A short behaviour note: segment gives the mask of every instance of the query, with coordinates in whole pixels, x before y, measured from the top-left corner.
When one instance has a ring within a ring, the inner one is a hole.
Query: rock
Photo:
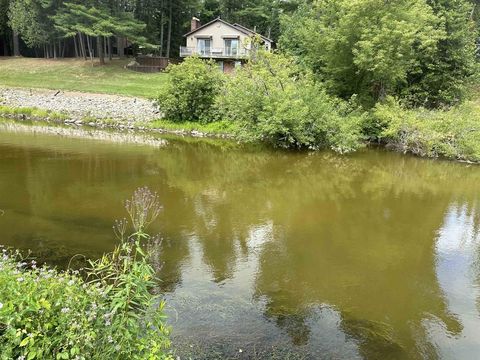
[[[131,121],[131,119],[147,122],[158,118],[158,109],[152,101],[140,98],[102,94],[94,94],[37,89],[26,90],[22,89],[0,88],[0,97],[2,104],[13,107],[32,107],[57,112],[62,112],[68,114],[70,118],[78,120],[89,117],[101,120],[107,118],[118,121]]]

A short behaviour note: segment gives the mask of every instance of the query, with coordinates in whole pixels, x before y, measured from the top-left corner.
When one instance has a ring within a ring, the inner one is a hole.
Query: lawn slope
[[[95,62],[93,67],[89,61],[74,59],[63,59],[59,60],[45,59],[22,58],[0,57],[0,86],[8,87],[41,88],[64,90],[72,90],[86,92],[115,94],[154,98],[165,83],[168,75],[162,73],[148,74],[134,72],[123,68],[130,60],[122,60],[118,59],[108,62],[104,67]]]

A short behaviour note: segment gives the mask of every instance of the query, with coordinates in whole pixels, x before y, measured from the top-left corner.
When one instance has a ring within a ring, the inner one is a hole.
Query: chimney
[[[200,27],[201,25],[201,23],[199,19],[195,17],[193,17],[191,21],[191,31],[193,31]]]

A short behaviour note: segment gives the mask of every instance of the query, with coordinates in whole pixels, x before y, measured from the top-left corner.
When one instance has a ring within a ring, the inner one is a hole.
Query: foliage
[[[163,302],[151,293],[155,289],[154,270],[148,261],[148,257],[141,245],[142,241],[152,240],[144,231],[159,210],[157,197],[146,189],[139,189],[134,195],[131,201],[127,204],[134,230],[133,236],[126,236],[127,220],[118,221],[115,228],[121,242],[117,248],[97,261],[91,261],[87,271],[87,278],[74,271],[61,272],[47,267],[37,268],[35,261],[24,261],[19,254],[3,249],[0,265],[0,359],[166,359],[171,357],[165,351],[170,345],[168,328],[164,325]],[[137,204],[132,208],[131,203]]]
[[[380,130],[379,135],[380,140],[400,150],[422,156],[435,157],[445,157],[460,160],[480,162],[480,118],[478,104],[470,102],[454,107],[448,111],[440,110],[417,109],[413,110],[404,108],[396,101],[390,99],[384,104],[378,104],[372,112],[372,118]]]
[[[371,105],[389,95],[401,95],[410,94],[414,102],[425,101],[426,105],[437,106],[441,103],[449,104],[458,100],[460,94],[459,90],[471,74],[472,64],[475,60],[473,23],[468,16],[471,6],[466,0],[403,0],[395,1],[373,0],[326,0],[303,5],[291,16],[284,17],[280,44],[284,50],[299,57],[300,61],[315,72],[333,94],[347,99],[357,93],[363,104]]]
[[[15,0],[10,3],[8,15],[10,26],[21,34],[22,38],[28,46],[34,47],[42,45],[57,38],[57,34],[54,27],[53,22],[50,17],[57,11],[61,3],[59,0],[53,1],[46,1]]]
[[[260,51],[254,59],[228,79],[225,89],[216,104],[221,118],[230,120],[238,124],[240,138],[248,140],[262,140],[277,146],[285,147],[312,148],[329,147],[339,152],[348,152],[360,147],[360,116],[354,113],[346,103],[328,96],[319,84],[315,83],[311,75],[302,73],[292,58]]]
[[[93,6],[89,7],[82,4],[78,4],[66,2],[53,17],[57,31],[64,37],[71,37],[80,32],[90,36],[102,36],[106,37],[117,36],[127,37],[130,41],[144,46],[153,47],[142,34],[146,26],[146,24],[134,19],[131,13],[121,13],[115,16],[110,15],[110,11],[107,7],[99,8]]]
[[[166,119],[173,121],[194,121],[209,122],[213,120],[213,105],[216,97],[219,93],[224,81],[224,76],[213,61],[205,61],[195,57],[190,57],[178,65],[170,65],[167,69],[169,76],[166,87],[161,91],[158,97],[158,103]]]
[[[469,83],[475,74],[477,65],[476,52],[477,48],[476,43],[478,32],[475,28],[475,24],[472,20],[472,4],[464,0],[431,0],[430,3],[435,13],[441,20],[442,28],[445,32],[445,36],[440,39],[434,53],[420,59],[419,70],[410,74],[408,80],[409,85],[402,94],[412,106],[440,107],[459,103],[465,98]]]

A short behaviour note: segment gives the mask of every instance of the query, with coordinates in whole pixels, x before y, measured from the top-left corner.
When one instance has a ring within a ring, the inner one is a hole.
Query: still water
[[[232,143],[170,138],[167,147],[157,148],[3,131],[0,135],[0,208],[5,212],[0,218],[1,243],[32,251],[37,256],[52,264],[65,265],[75,253],[93,257],[111,249],[116,242],[111,229],[114,220],[125,216],[122,204],[138,186],[148,186],[159,193],[164,209],[151,231],[162,235],[160,285],[165,295],[177,351],[182,358],[255,359],[271,358],[344,359],[479,359],[480,352],[480,167],[448,162],[425,160],[377,150],[366,150],[350,156],[338,156],[327,152],[314,154],[278,152],[240,147]]]

